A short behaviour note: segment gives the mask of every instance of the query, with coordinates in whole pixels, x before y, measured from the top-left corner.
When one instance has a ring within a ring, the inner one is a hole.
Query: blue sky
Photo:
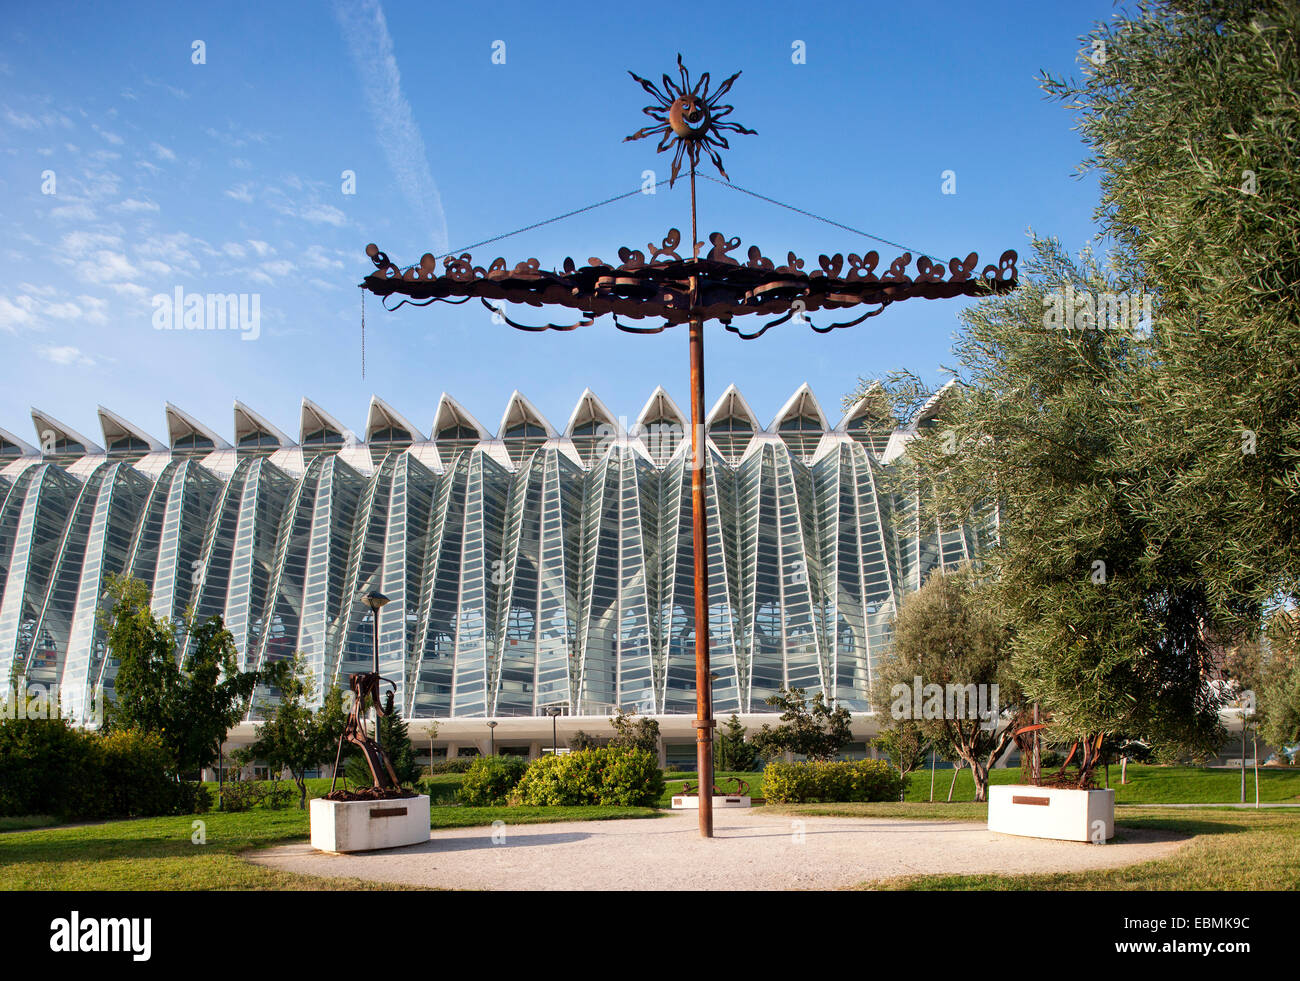
[[[647,98],[625,70],[658,80],[681,50],[689,69],[721,78],[744,69],[728,100],[757,136],[736,136],[723,159],[735,184],[943,257],[979,251],[982,263],[1024,246],[1030,226],[1077,250],[1094,236],[1095,179],[1075,177],[1084,152],[1067,109],[1042,97],[1036,72],[1077,73],[1082,34],[1114,12],[1109,2],[781,4],[374,4],[317,3],[214,4],[209,11],[176,4],[11,5],[0,30],[0,350],[6,360],[0,426],[32,442],[32,405],[99,441],[98,403],[164,438],[162,402],[170,400],[230,438],[232,399],[241,399],[296,438],[300,398],[307,395],[360,433],[371,393],[382,396],[427,435],[440,392],[449,391],[492,431],[516,387],[560,428],[587,385],[617,414],[633,418],[658,383],[687,407],[685,329],[650,337],[625,336],[606,322],[567,334],[519,334],[470,305],[384,312],[372,296],[366,303],[366,378],[360,378],[360,280],[370,269],[363,247],[372,240],[403,265],[636,188],[648,168],[666,180],[670,155],[622,138],[642,126]],[[833,423],[855,379],[906,366],[939,383],[962,301],[909,301],[859,327],[822,336],[792,324],[745,343],[712,324],[707,331],[707,403],[735,381],[765,425],[800,382],[809,381]],[[660,242],[670,226],[689,230],[689,193],[682,182],[474,251],[476,263],[537,257],[547,267]],[[699,201],[702,239],[715,229],[775,256],[892,249],[703,181]],[[155,330],[153,296],[186,293],[244,293],[260,297],[261,333]],[[956,194],[941,193],[945,170],[956,172]],[[806,64],[792,63],[793,42],[805,42]],[[355,194],[343,194],[343,171],[355,173]],[[492,63],[495,41],[504,41],[505,64]],[[194,41],[204,42],[204,64],[194,64]]]

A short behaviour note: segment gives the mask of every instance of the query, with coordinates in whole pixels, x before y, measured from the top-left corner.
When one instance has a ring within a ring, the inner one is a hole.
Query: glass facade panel
[[[111,692],[116,667],[98,621],[106,575],[127,572],[150,586],[155,615],[222,615],[246,667],[305,654],[320,693],[373,662],[373,620],[358,596],[375,589],[391,598],[380,619],[379,659],[407,718],[542,716],[553,706],[568,714],[694,714],[695,636],[690,444],[665,395],[659,393],[629,435],[591,411],[560,436],[517,395],[495,440],[448,400],[429,445],[398,425],[377,425],[361,445],[313,417],[297,447],[257,430],[218,450],[200,433],[178,438],[170,450],[107,440],[107,456],[64,445],[43,458],[17,446],[0,464],[0,672],[33,683],[58,683],[73,714],[82,713],[97,686]],[[829,430],[809,391],[801,390],[768,430],[761,429],[734,388],[708,424],[706,502],[709,638],[716,714],[768,711],[765,699],[783,687],[802,687],[864,713],[896,605],[931,572],[980,556],[998,538],[998,509],[985,506],[959,526],[918,520],[927,488],[914,485],[881,492],[885,450],[903,452],[913,432],[895,430],[889,438],[859,409],[841,429]],[[260,689],[249,718],[261,718],[278,693]]]

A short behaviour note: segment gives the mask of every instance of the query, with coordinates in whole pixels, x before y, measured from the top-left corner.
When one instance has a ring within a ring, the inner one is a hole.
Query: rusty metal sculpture
[[[725,791],[719,788],[717,784],[712,784],[712,791],[714,796],[747,796],[750,789],[749,783],[741,778],[733,776],[724,779],[723,783],[732,782],[736,784],[735,790]],[[683,786],[681,795],[698,795],[700,783],[687,781]]]
[[[368,790],[343,791],[353,800],[359,797],[376,798],[410,795],[401,791],[400,782],[387,755],[367,730],[363,714],[368,703],[375,707],[378,719],[393,714],[395,685],[389,689],[386,700],[381,704],[380,694],[381,682],[394,683],[373,672],[349,675],[349,684],[353,697],[351,709],[340,737],[331,789],[327,799],[337,799],[335,787],[338,779],[338,767],[344,743],[352,744],[360,750],[372,776],[373,786]]]
[[[744,264],[730,254],[741,247],[741,239],[714,232],[709,235],[710,248],[704,259],[682,259],[676,251],[682,234],[673,227],[658,248],[648,243],[649,259],[643,251],[620,248],[618,266],[593,256],[580,268],[568,257],[559,270],[543,270],[535,257],[510,266],[499,256],[487,266],[475,265],[470,254],[444,257],[440,273],[434,256],[426,254],[418,264],[401,269],[373,243],[365,249],[376,269],[365,281],[364,287],[380,297],[401,296],[391,310],[407,303],[464,302],[475,297],[512,327],[528,331],[567,330],[590,325],[601,315],[612,314],[618,329],[633,333],[655,333],[697,318],[719,320],[728,330],[747,340],[762,336],[770,328],[795,320],[821,333],[861,323],[895,302],[910,298],[936,299],[1002,293],[1014,288],[1018,277],[1016,252],[1007,250],[996,263],[979,268],[977,252],[942,263],[919,255],[912,273],[913,254],[906,252],[881,269],[879,252],[819,255],[816,269],[805,271],[807,262],[790,251],[782,266],[763,254],[758,246],[750,246]],[[533,306],[556,305],[579,310],[583,319],[568,325],[527,326],[511,320],[493,300]],[[817,326],[805,315],[819,310],[836,311],[863,304],[876,307],[853,320]],[[749,332],[732,322],[747,314],[777,316]],[[618,316],[634,319],[657,317],[664,320],[661,326],[643,327],[619,323]]]
[[[1093,787],[1093,769],[1102,756],[1103,734],[1074,741],[1056,773],[1044,775],[1041,771],[1040,758],[1040,740],[1051,719],[1050,713],[1039,720],[1038,706],[1034,704],[1031,716],[1028,710],[1023,710],[1010,723],[1014,728],[1014,741],[1021,753],[1021,771],[1026,783],[1035,786],[1054,787],[1085,790]],[[1071,775],[1067,771],[1073,761],[1077,771]],[[1080,758],[1075,761],[1076,752]]]
[[[408,798],[416,795],[401,788],[398,776],[378,739],[380,720],[393,714],[396,683],[380,675],[378,655],[379,643],[379,612],[390,600],[375,590],[361,598],[361,602],[373,611],[373,671],[352,674],[348,677],[353,702],[339,740],[330,792],[326,796],[326,800],[347,801]],[[371,787],[335,790],[344,743],[350,743],[359,749],[370,771],[372,782]],[[375,707],[376,731],[374,737],[368,732],[363,715],[368,705]],[[381,701],[381,682],[390,686],[386,699]]]
[[[699,162],[701,149],[708,153],[714,165],[724,178],[728,178],[717,149],[729,149],[729,144],[722,131],[756,136],[756,131],[734,122],[722,122],[723,118],[735,110],[733,106],[720,104],[718,100],[727,93],[741,73],[737,72],[727,79],[710,96],[709,89],[710,73],[704,72],[692,87],[689,74],[678,53],[677,63],[681,79],[681,85],[676,85],[668,74],[662,75],[663,91],[656,88],[653,83],[629,71],[629,75],[643,87],[656,101],[655,105],[644,107],[642,111],[656,121],[657,125],[644,128],[626,137],[624,143],[655,135],[663,135],[656,152],[663,152],[676,145],[670,180],[670,188],[676,181],[684,156],[688,159],[692,175]]]
[[[618,330],[651,335],[681,324],[689,324],[691,448],[692,544],[694,565],[697,759],[701,786],[713,787],[712,733],[713,719],[709,663],[709,630],[704,491],[706,484],[703,323],[714,318],[743,339],[753,339],[786,322],[807,324],[820,333],[859,324],[900,300],[982,296],[1007,292],[1017,287],[1017,254],[1010,250],[980,270],[977,253],[943,261],[927,256],[906,251],[882,268],[879,253],[819,255],[816,269],[790,251],[782,265],[751,245],[744,261],[734,255],[742,241],[715,231],[702,243],[697,230],[696,169],[704,152],[728,181],[718,150],[730,147],[724,133],[755,134],[753,130],[725,119],[734,108],[720,103],[741,73],[733,74],[711,93],[708,72],[693,84],[679,54],[680,84],[664,74],[662,89],[634,73],[629,73],[656,102],[642,110],[656,123],[628,136],[625,142],[659,135],[658,152],[675,148],[669,185],[674,183],[685,160],[689,165],[691,196],[690,255],[679,253],[683,233],[672,228],[659,246],[647,243],[646,250],[619,248],[617,265],[592,256],[582,267],[568,257],[558,269],[544,270],[536,257],[510,266],[503,257],[477,266],[468,252],[440,257],[426,253],[418,263],[402,269],[373,243],[365,249],[375,269],[360,285],[397,309],[404,304],[463,303],[476,298],[501,322],[524,331],[570,331],[610,314]],[[501,302],[534,306],[566,306],[579,314],[573,323],[528,325],[507,317]],[[808,312],[845,310],[861,305],[870,309],[850,320],[812,325]],[[700,834],[712,838],[711,796],[699,797]],[[751,314],[775,318],[743,330],[734,320]],[[660,318],[661,323],[645,326],[623,323],[620,319]]]

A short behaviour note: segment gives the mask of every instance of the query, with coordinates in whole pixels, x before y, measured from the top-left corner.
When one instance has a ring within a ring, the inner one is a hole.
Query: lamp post
[[[547,709],[547,713],[552,718],[553,728],[553,755],[558,755],[557,719],[560,713],[560,708],[553,706]]]
[[[490,731],[490,756],[495,756],[495,735],[494,731],[498,724],[496,721],[489,721],[487,724]]]
[[[390,598],[379,592],[373,590],[362,597],[362,603],[372,610],[373,626],[373,673],[378,677],[380,671],[379,664],[379,611],[390,602]],[[375,741],[382,751],[382,735],[380,731],[378,706],[377,701],[374,707]],[[379,690],[376,684],[376,692]]]

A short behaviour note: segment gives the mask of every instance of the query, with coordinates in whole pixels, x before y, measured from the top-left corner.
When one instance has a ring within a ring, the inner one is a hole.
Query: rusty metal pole
[[[382,735],[380,727],[380,720],[378,699],[379,685],[379,646],[380,636],[379,625],[380,607],[376,605],[373,609],[373,670],[377,680],[375,685],[374,724],[375,728],[374,737],[377,746],[382,752]]]
[[[697,731],[697,770],[699,778],[699,827],[702,838],[713,837],[712,791],[713,785],[713,721],[710,672],[708,606],[708,574],[705,494],[707,455],[705,432],[703,322],[693,311],[689,325],[692,470],[692,531],[694,570],[695,638],[697,703],[695,726]],[[692,246],[693,258],[698,260],[699,244],[696,223],[695,168],[691,166]],[[691,300],[693,309],[698,301],[698,275],[691,275]]]

